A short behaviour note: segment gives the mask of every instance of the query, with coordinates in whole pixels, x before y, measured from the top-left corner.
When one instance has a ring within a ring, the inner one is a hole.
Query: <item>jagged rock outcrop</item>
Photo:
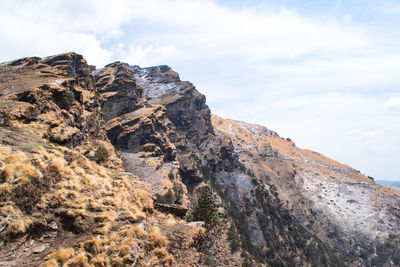
[[[375,184],[372,180],[353,169],[314,152],[296,147],[294,143],[263,127],[212,116],[203,95],[189,82],[181,81],[178,74],[167,66],[143,68],[115,61],[100,70],[88,65],[81,55],[68,53],[45,58],[26,58],[0,64],[0,238],[0,266],[33,266],[46,262],[44,266],[71,266],[92,264],[96,266],[170,266],[395,266],[400,264],[400,209],[400,195],[393,190]],[[223,223],[215,229],[204,229],[201,222],[188,224],[186,218],[191,218],[191,210],[199,196],[198,188],[205,184],[213,186],[216,192],[216,209]]]
[[[144,106],[140,98],[142,94],[142,90],[138,85],[128,64],[124,63],[116,62],[105,66],[103,69],[98,70],[94,70],[94,76],[98,93],[100,93],[102,97],[102,114],[105,121],[112,119],[119,116],[133,111]]]
[[[210,118],[210,111],[208,107],[205,103],[205,96],[199,93],[191,83],[180,81],[178,73],[173,72],[169,66],[164,66],[145,68],[134,66],[132,69],[137,82],[143,89],[143,95],[149,103],[161,105],[165,107],[165,112],[171,122],[171,130],[168,135],[169,139],[174,143],[177,149],[177,159],[180,164],[180,171],[183,178],[186,183],[199,182],[203,178],[199,170],[205,161],[213,161],[202,154],[200,146],[215,142],[213,135],[213,129]]]

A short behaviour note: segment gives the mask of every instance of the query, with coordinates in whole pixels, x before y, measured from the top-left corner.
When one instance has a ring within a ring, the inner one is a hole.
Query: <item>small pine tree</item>
[[[193,208],[192,217],[192,221],[204,221],[208,229],[210,229],[217,225],[221,221],[218,214],[218,210],[216,202],[216,197],[213,189],[210,186],[206,185],[199,188],[199,195],[197,203]]]

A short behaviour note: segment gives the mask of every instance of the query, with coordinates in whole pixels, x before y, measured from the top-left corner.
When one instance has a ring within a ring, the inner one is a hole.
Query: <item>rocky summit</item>
[[[400,191],[374,183],[373,179],[346,165],[309,150],[297,147],[292,140],[282,138],[275,132],[264,127],[211,115],[204,96],[189,82],[181,81],[178,74],[166,65],[146,68],[119,62],[111,63],[100,69],[89,65],[82,56],[75,53],[67,53],[44,58],[30,57],[0,64],[0,266],[400,266]]]

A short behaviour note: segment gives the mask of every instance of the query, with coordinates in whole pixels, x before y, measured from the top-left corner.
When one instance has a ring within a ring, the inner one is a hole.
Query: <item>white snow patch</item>
[[[134,71],[133,72],[134,76],[139,86],[143,88],[143,97],[150,99],[154,98],[158,98],[164,95],[173,93],[178,92],[181,88],[181,86],[172,81],[164,80],[163,77],[155,76],[150,76],[150,70],[146,68],[141,68],[134,66],[130,68]],[[156,66],[151,68],[157,68]]]
[[[96,75],[102,71],[103,70],[105,69],[103,68],[99,68],[101,69],[95,69],[92,71],[92,75]]]
[[[378,205],[379,197],[383,198],[373,185],[365,183],[352,183],[341,181],[343,179],[333,179],[328,176],[321,174],[315,177],[315,170],[305,169],[295,177],[296,181],[299,185],[303,181],[303,191],[306,197],[312,200],[316,209],[324,212],[331,219],[337,222],[345,232],[360,232],[373,238],[380,237],[384,237],[391,232],[400,231],[400,226],[397,224],[392,224],[391,221],[396,221],[392,214],[387,210],[386,205],[382,207]]]
[[[62,84],[65,80],[66,79],[56,79],[58,80],[53,80],[51,83],[51,85],[58,85]]]

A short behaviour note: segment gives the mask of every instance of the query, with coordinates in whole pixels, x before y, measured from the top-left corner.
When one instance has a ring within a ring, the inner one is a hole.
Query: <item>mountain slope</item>
[[[81,55],[68,53],[44,58],[25,58],[0,65],[0,109],[1,177],[0,266],[77,266],[160,266],[255,266],[259,265],[276,266],[395,266],[400,264],[399,238],[400,216],[400,195],[391,189],[378,185],[357,171],[315,152],[298,148],[294,143],[263,127],[212,116],[203,96],[190,82],[181,81],[178,74],[167,66],[143,68],[115,61],[100,70],[88,65]],[[217,220],[216,225],[200,222],[189,222],[194,216],[205,185],[213,187],[215,192],[211,194]]]
[[[400,225],[399,194],[391,189],[375,184],[372,180],[346,165],[341,164],[313,151],[300,149],[290,140],[286,140],[264,127],[220,118],[213,115],[213,125],[219,134],[230,138],[241,161],[250,171],[257,180],[275,188],[280,200],[303,225],[322,240],[328,243],[340,253],[344,259],[353,264],[371,265],[390,264],[391,259],[386,254],[382,257],[376,256],[376,248],[380,249],[384,246],[395,250],[395,264],[398,264],[399,249],[397,245],[399,241]]]

